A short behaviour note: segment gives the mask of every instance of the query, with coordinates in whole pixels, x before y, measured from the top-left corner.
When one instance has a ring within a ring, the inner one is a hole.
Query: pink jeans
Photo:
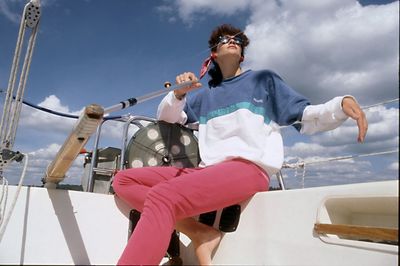
[[[113,182],[113,188],[117,195],[132,207],[141,212],[141,216],[118,263],[120,265],[126,264],[133,265],[158,265],[166,252],[176,221],[185,218],[195,216],[199,214],[215,210],[241,202],[253,196],[256,192],[267,191],[269,186],[269,177],[260,167],[246,160],[234,159],[204,168],[149,167],[127,169],[119,172]]]

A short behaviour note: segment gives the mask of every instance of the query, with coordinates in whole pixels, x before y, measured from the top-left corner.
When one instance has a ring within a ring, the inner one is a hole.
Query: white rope
[[[295,169],[295,173],[294,177],[297,178],[298,174],[298,169],[300,168],[302,169],[301,186],[304,189],[305,185],[306,165],[317,164],[335,161],[346,160],[354,158],[366,157],[370,156],[383,155],[399,152],[399,150],[389,150],[391,151],[377,152],[373,153],[363,154],[344,156],[335,157],[326,159],[307,161],[301,161],[294,163],[283,163],[282,168],[293,169]]]
[[[352,159],[353,158],[358,158],[371,156],[382,155],[390,154],[394,153],[399,152],[398,148],[397,150],[392,150],[381,152],[377,152],[365,154],[350,155],[346,156],[342,156],[325,159],[308,161],[302,161],[294,163],[284,163],[282,167],[283,168],[289,168],[293,169],[302,168],[304,169],[306,165],[317,164],[335,161]]]
[[[25,90],[26,83],[31,63],[33,51],[35,44],[37,33],[38,25],[33,30],[29,40],[28,48],[27,51],[22,70],[19,84],[15,101],[14,109],[12,123],[8,133],[7,138],[10,143],[10,147],[12,147],[14,143],[16,135],[17,128],[20,116],[22,105],[23,97]]]
[[[1,191],[0,208],[0,229],[3,222],[4,221],[3,216],[6,210],[7,201],[8,195],[8,181],[5,177],[1,177],[2,181]]]
[[[10,205],[10,208],[5,218],[0,221],[0,243],[5,233],[6,228],[11,217],[19,195],[25,176],[28,164],[29,159],[27,154],[24,154],[24,165],[20,179],[15,193],[14,198]],[[6,210],[4,207],[4,212],[6,212]],[[7,189],[7,194],[8,192],[8,187]],[[7,201],[7,196],[6,199]]]
[[[20,59],[22,43],[23,43],[26,26],[25,19],[25,13],[27,8],[26,4],[23,11],[23,15],[21,19],[20,27],[15,51],[8,85],[6,97],[5,102],[3,108],[3,113],[0,125],[0,148],[4,145],[8,146],[6,142],[6,134],[8,129],[10,125],[10,111],[12,106],[13,98],[13,93],[15,85],[16,76],[18,71],[18,63]]]
[[[399,98],[397,98],[395,99],[389,100],[382,102],[374,104],[367,106],[363,106],[362,109],[367,109],[381,105],[383,105],[394,102],[399,101]]]
[[[7,203],[8,195],[8,181],[4,176],[0,176],[0,178],[2,181],[2,186],[0,202],[0,229],[3,222],[4,221],[3,216],[5,212]],[[15,159],[16,155],[15,155],[9,160],[11,161]],[[3,173],[1,172],[0,172],[1,175]]]
[[[5,147],[11,149],[14,143],[17,128],[22,106],[23,96],[30,67],[35,42],[38,30],[38,25],[40,16],[39,11],[40,2],[37,0],[30,0],[24,7],[21,19],[20,27],[10,75],[5,102],[3,108],[3,112],[0,124],[0,148]],[[33,28],[29,40],[26,50],[25,58],[20,76],[19,83],[15,99],[13,100],[15,86],[19,63],[21,55],[21,51],[24,41],[25,31],[27,26]],[[34,14],[30,14],[32,10]]]
[[[296,170],[295,171],[294,177],[297,178],[298,176],[298,170],[301,169],[302,169],[302,175],[301,180],[302,180],[301,184],[302,188],[304,188],[305,182],[306,165],[303,163],[298,163],[298,167],[292,167]],[[298,158],[297,158],[298,160],[300,159]],[[282,168],[284,168],[283,166]]]

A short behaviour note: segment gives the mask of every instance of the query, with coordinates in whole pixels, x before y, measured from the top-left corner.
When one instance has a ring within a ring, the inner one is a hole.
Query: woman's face
[[[242,41],[239,37],[235,37],[230,35],[225,35],[220,37],[220,40],[217,46],[217,51],[216,49],[217,56],[217,60],[220,59],[226,58],[227,56],[232,57],[237,57],[239,61],[240,60],[242,51],[242,46],[241,48]]]

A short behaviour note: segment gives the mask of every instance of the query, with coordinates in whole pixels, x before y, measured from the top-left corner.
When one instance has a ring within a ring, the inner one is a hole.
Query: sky
[[[42,0],[39,29],[24,97],[27,101],[60,112],[79,115],[87,104],[96,103],[106,108],[128,98],[141,96],[163,88],[164,81],[174,82],[176,75],[189,71],[198,74],[202,62],[209,54],[207,41],[211,30],[223,23],[229,23],[242,29],[250,40],[242,66],[244,70],[268,69],[277,73],[293,88],[310,99],[313,104],[321,104],[336,96],[353,95],[361,106],[369,106],[399,98],[399,1],[347,0],[306,1],[300,0],[219,0],[166,0],[162,1],[130,0],[74,0]],[[399,100],[365,109],[370,126],[364,144],[357,144],[357,128],[355,122],[350,119],[333,131],[304,136],[289,128],[282,129],[286,162],[309,162],[350,155],[356,158],[325,163],[306,164],[305,169],[282,169],[287,185],[292,188],[398,179]],[[73,127],[75,120],[51,115],[23,106],[14,149],[30,155],[25,184],[40,185],[44,172]],[[2,110],[19,28],[21,14],[26,1],[0,0],[0,90],[0,104]],[[108,121],[102,131],[100,147],[120,147],[122,124]],[[141,115],[154,117],[161,96],[111,115]],[[63,183],[79,184],[82,173],[83,156],[78,156]],[[17,183],[22,169],[22,163],[11,163],[4,172],[11,185]],[[361,156],[393,150],[397,152],[380,156]],[[87,143],[86,150],[92,150],[93,138]],[[203,89],[208,87],[205,79]]]

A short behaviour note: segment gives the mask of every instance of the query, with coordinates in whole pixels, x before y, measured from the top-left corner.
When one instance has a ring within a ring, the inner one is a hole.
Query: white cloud
[[[236,12],[245,10],[249,6],[249,1],[225,0],[221,0],[217,1],[213,0],[176,0],[175,5],[177,6],[179,15],[182,20],[187,23],[191,24],[193,21],[201,19],[201,16],[196,16],[194,15],[204,13],[209,14],[228,15],[232,15]]]
[[[245,30],[251,41],[247,54],[247,67],[256,68],[269,68],[278,72],[295,88],[313,100],[318,102],[325,101],[334,96],[347,93],[354,94],[361,102],[368,103],[381,99],[397,97],[398,71],[398,3],[376,6],[361,6],[357,1],[319,1],[317,6],[308,6],[302,1],[283,1],[283,6],[273,8],[269,7],[254,9],[251,22]]]
[[[236,1],[188,0],[175,0],[175,4],[178,9],[178,14],[183,21],[191,22],[202,17],[206,14],[223,15],[232,15],[238,12],[245,11],[250,11],[250,18],[245,30],[251,41],[246,53],[245,68],[259,69],[266,68],[278,72],[292,86],[315,102],[323,102],[335,96],[345,94],[353,94],[359,99],[361,103],[370,104],[380,100],[398,97],[398,65],[399,55],[398,2],[384,5],[377,5],[361,6],[357,0],[339,0],[313,1],[291,0],[268,1],[262,0]]]
[[[298,142],[293,145],[293,146],[285,148],[286,160],[291,160],[294,158],[300,158],[304,159],[313,158],[317,155],[320,154],[326,154],[326,156],[329,156],[336,153],[341,150],[341,148],[335,147],[329,147],[329,148],[318,143],[313,143]]]
[[[20,124],[25,128],[28,128],[39,131],[43,131],[44,129],[49,132],[58,133],[56,134],[62,133],[65,135],[70,132],[76,120],[69,118],[62,118],[56,115],[30,108],[32,107],[23,106],[20,120]],[[74,115],[78,115],[84,110],[75,111],[71,111],[68,106],[62,105],[58,97],[54,95],[49,95],[51,96],[46,97],[44,101],[37,105],[54,111],[62,113]]]
[[[47,167],[55,157],[58,151],[78,119],[65,118],[34,109],[30,107],[23,106],[20,122],[19,130],[25,132],[37,132],[37,138],[46,140],[55,139],[60,141],[56,143],[46,144],[50,141],[46,142],[45,148],[38,148],[28,152],[29,160],[29,165],[25,184],[32,184],[39,185]],[[101,129],[100,148],[109,146],[121,148],[122,142],[122,135],[124,123],[113,121],[106,121]],[[67,106],[62,103],[58,97],[54,95],[50,95],[37,105],[51,110],[66,114],[70,114],[78,116],[82,112],[84,108],[78,111],[73,111]],[[80,184],[80,180],[82,175],[83,165],[83,156],[78,156],[71,167],[66,176],[65,183],[76,184]],[[18,183],[19,176],[21,171],[21,165],[14,163],[7,169],[8,175],[11,175],[10,184]],[[128,133],[128,141],[138,128],[137,126],[130,126]],[[89,152],[92,149],[95,136],[93,134],[87,145]],[[37,145],[33,142],[32,147],[42,146],[42,142]],[[36,139],[35,137],[31,136],[31,139]]]
[[[175,0],[174,7],[160,6],[158,12],[173,13],[176,6],[179,17],[190,24],[195,20],[206,18],[206,14],[223,15],[233,15],[237,12],[250,11],[250,16],[245,31],[252,41],[246,55],[246,66],[254,69],[267,68],[278,72],[294,87],[315,102],[321,102],[340,94],[354,94],[363,105],[398,96],[398,47],[399,43],[398,20],[398,2],[386,5],[362,7],[356,0],[336,0],[314,1],[290,0],[269,1],[261,0],[224,0],[220,1],[202,0]],[[398,109],[388,109],[381,107],[366,111],[369,121],[369,130],[365,144],[355,144],[357,131],[354,121],[349,121],[336,130],[316,135],[311,138],[313,144],[300,142],[286,148],[287,160],[299,157],[303,159],[326,158],[346,154],[398,147]],[[24,130],[28,128],[41,132],[65,137],[71,129],[76,120],[59,117],[24,107],[20,123]],[[345,169],[351,170],[349,176],[366,176],[369,172],[370,164],[365,161],[354,160],[338,164],[334,163],[324,166],[312,166],[319,171],[313,175],[318,176]],[[57,147],[63,144],[58,142],[31,152],[32,160],[31,171],[35,171],[35,179],[44,174],[44,168],[55,155]],[[79,114],[82,110],[71,110],[52,94],[39,105],[65,113]],[[108,122],[103,128],[102,135],[115,141],[116,145],[120,144],[122,127],[121,123]],[[7,0],[0,2],[0,12],[11,19],[21,13],[21,2]],[[81,171],[82,163],[75,161],[71,176],[77,176]],[[394,162],[388,165],[388,170],[398,170],[398,163]],[[42,1],[42,4],[50,5],[56,1]]]
[[[393,163],[389,165],[388,169],[391,170],[398,171],[399,167],[399,162],[397,161],[398,162],[393,162]]]
[[[71,131],[77,120],[72,118],[67,118],[35,109],[31,107],[23,106],[20,123],[23,128],[27,128],[41,132],[45,129],[48,134],[60,134],[66,137],[70,131]],[[67,106],[62,104],[59,98],[54,95],[50,95],[43,101],[38,104],[38,106],[46,108],[50,110],[69,115],[78,116],[83,112],[85,108],[76,111],[72,110]],[[101,131],[102,136],[108,138],[121,139],[121,134],[123,127],[123,123],[119,122],[110,121],[105,123]]]
[[[205,14],[229,15],[243,11],[250,11],[249,20],[244,30],[251,42],[246,52],[245,68],[260,69],[270,69],[281,75],[288,84],[307,97],[314,103],[322,103],[336,96],[348,94],[354,95],[363,106],[398,97],[399,23],[398,2],[384,5],[376,5],[362,6],[357,0],[333,0],[319,1],[285,0],[270,1],[260,0],[218,2],[206,0],[190,1],[176,0],[178,11],[182,21],[193,21]],[[285,148],[286,160],[293,160],[299,159],[304,160],[322,160],[338,156],[364,154],[374,151],[394,150],[399,146],[398,129],[399,125],[398,108],[390,109],[380,106],[365,111],[369,122],[368,134],[364,144],[356,144],[358,130],[356,123],[351,119],[335,130],[315,135],[303,142],[299,142]],[[329,177],[330,182],[335,183],[336,178],[332,173],[339,179],[354,180],[370,180],[373,166],[368,160],[356,159],[310,166],[313,171],[307,174],[318,183],[318,179]],[[385,161],[389,170],[395,168],[393,155]],[[384,177],[394,176],[392,171]]]
[[[369,161],[357,160],[349,159],[351,160],[333,161],[328,163],[306,164],[304,168],[296,169],[283,169],[283,172],[288,188],[297,188],[302,187],[304,182],[304,187],[320,186],[321,184],[328,185],[333,185],[364,182],[388,179],[387,176],[378,176],[372,175],[371,164]],[[317,161],[325,158],[313,158]]]
[[[41,158],[41,160],[51,160],[55,155],[59,149],[60,149],[61,145],[53,143],[54,144],[49,144],[47,147],[38,149],[38,150],[30,152],[29,155],[34,157]]]
[[[14,11],[12,9],[11,5],[15,5],[16,1],[9,1],[4,0],[0,1],[0,15],[2,15],[4,16],[11,21],[15,23],[18,23],[20,19],[20,15]]]
[[[61,102],[58,97],[54,95],[49,95],[51,96],[46,97],[44,101],[38,104],[39,106],[54,110],[54,111],[63,112],[69,112],[69,110],[68,106],[65,106],[61,105]],[[74,113],[77,114],[77,112]]]

